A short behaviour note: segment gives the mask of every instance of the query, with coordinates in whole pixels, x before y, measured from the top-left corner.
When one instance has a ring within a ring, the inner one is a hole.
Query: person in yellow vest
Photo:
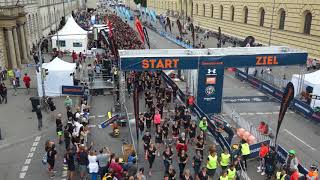
[[[236,175],[236,169],[234,164],[231,164],[228,170],[227,169],[228,175],[228,180],[236,180],[237,176],[236,178],[237,173]]]
[[[11,69],[7,71],[8,80],[9,78],[11,80],[13,77],[14,79],[14,71]]]
[[[204,117],[200,120],[199,125],[199,127],[201,131],[204,131],[204,134],[207,130],[208,124],[207,123],[207,119],[208,118]]]
[[[219,180],[228,180],[228,175],[227,171],[223,171],[220,176]]]
[[[231,157],[227,149],[226,150],[225,148],[223,153],[221,153],[220,160],[220,164],[223,171],[227,169],[228,166],[230,161],[230,157]]]
[[[218,160],[217,155],[215,150],[211,149],[210,151],[209,149],[209,153],[207,161],[207,173],[209,177],[209,179],[213,179],[214,176],[218,165]]]
[[[244,163],[244,166],[246,170],[247,168],[247,159],[250,154],[251,153],[249,144],[244,140],[242,140],[241,142],[240,149],[241,147],[241,152]]]
[[[284,168],[283,168],[281,168],[276,174],[276,180],[287,180],[291,178],[286,174],[286,172]]]

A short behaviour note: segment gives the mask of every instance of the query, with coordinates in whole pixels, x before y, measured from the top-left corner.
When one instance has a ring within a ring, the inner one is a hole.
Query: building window
[[[212,4],[210,7],[210,11],[211,15],[210,15],[212,19],[213,17],[214,8]]]
[[[265,11],[264,8],[260,8],[260,20],[259,23],[260,21],[259,25],[261,26],[264,26],[265,15]]]
[[[203,16],[205,16],[205,4],[203,4]]]
[[[73,42],[73,47],[82,47],[82,43],[80,42]]]
[[[58,40],[60,41],[57,40],[56,42],[57,46],[61,47],[65,47],[66,45],[66,44],[65,40]]]
[[[234,21],[234,6],[231,6],[230,9],[231,14],[230,15],[230,20],[233,21]]]
[[[220,5],[220,19],[223,19],[223,7],[224,6]]]
[[[191,4],[191,16],[193,16],[193,1]]]
[[[279,19],[279,28],[280,30],[284,30],[285,24],[285,19],[286,13],[284,9],[282,7],[279,11],[279,13],[278,13],[280,18]]]
[[[198,5],[197,3],[195,9],[196,7],[196,15],[198,15]]]
[[[304,24],[303,33],[306,34],[310,34],[312,22],[312,15],[310,11],[306,11],[302,14],[304,14]]]
[[[243,21],[246,25],[248,22],[248,8],[245,6],[243,10],[243,14],[244,16]]]

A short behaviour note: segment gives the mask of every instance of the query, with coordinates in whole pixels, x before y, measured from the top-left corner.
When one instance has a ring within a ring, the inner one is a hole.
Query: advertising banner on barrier
[[[75,95],[83,95],[84,93],[84,88],[81,86],[62,86],[62,94]]]

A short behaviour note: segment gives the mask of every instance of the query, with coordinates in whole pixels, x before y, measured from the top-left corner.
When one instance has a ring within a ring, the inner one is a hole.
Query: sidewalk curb
[[[32,135],[27,137],[25,137],[16,141],[9,143],[5,143],[0,145],[0,150],[3,150],[15,145],[16,145],[25,141],[35,138],[35,137],[43,134],[48,132],[50,129],[48,128],[44,130],[43,130]],[[5,141],[4,139],[3,141]]]

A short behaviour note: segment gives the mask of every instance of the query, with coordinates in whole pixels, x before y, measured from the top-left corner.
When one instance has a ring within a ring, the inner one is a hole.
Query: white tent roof
[[[311,84],[317,85],[319,84],[320,86],[320,70],[310,73],[304,75],[304,82],[307,82]],[[292,76],[299,78],[300,78],[300,75],[296,74],[295,74]]]
[[[82,39],[87,38],[87,31],[86,31],[83,29],[77,24],[72,16],[70,16],[67,21],[63,28],[54,35],[57,35],[52,37],[53,39],[57,39],[58,37],[56,36],[59,36],[59,39]]]
[[[76,63],[69,63],[64,61],[57,57],[49,63],[45,63],[43,64],[43,68],[45,68],[49,70],[50,71],[68,71],[73,72],[76,67]]]

